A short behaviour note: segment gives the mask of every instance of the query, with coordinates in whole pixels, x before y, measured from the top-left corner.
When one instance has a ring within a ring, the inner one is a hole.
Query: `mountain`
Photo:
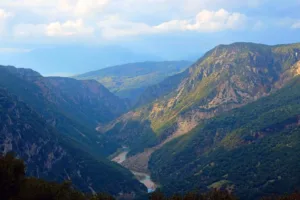
[[[127,108],[127,104],[111,93],[99,83],[95,81],[79,81],[74,79],[54,77],[46,78],[34,71],[29,69],[20,69],[12,67],[1,66],[0,69],[0,87],[5,88],[12,93],[19,97],[38,112],[46,119],[48,123],[56,128],[62,133],[69,136],[82,145],[84,149],[89,150],[98,154],[100,152],[107,155],[115,151],[117,147],[114,143],[103,139],[101,135],[95,131],[95,127],[101,122],[107,122],[122,114]]]
[[[242,199],[257,199],[263,196],[270,196],[274,194],[283,194],[291,192],[300,187],[300,169],[300,160],[299,156],[300,152],[300,76],[298,76],[281,89],[269,96],[260,99],[243,107],[235,109],[227,113],[220,115],[200,124],[193,130],[187,134],[168,143],[164,147],[153,153],[149,164],[153,179],[161,183],[164,191],[168,193],[176,192],[180,193],[195,189],[206,190],[210,188],[222,188],[232,191]]]
[[[136,180],[130,172],[123,168],[102,158],[98,158],[94,157],[77,147],[76,142],[71,139],[60,132],[48,123],[43,117],[21,100],[4,89],[0,89],[0,145],[2,154],[13,151],[27,163],[26,174],[29,176],[33,176],[53,181],[61,182],[65,180],[71,180],[75,187],[85,192],[91,193],[95,191],[100,192],[108,192],[116,196],[124,194],[137,195],[145,193],[146,188]]]
[[[220,114],[245,105],[271,93],[281,87],[289,80],[300,73],[300,44],[280,45],[272,46],[250,43],[235,43],[230,45],[220,45],[208,52],[200,59],[188,69],[181,73],[173,76],[156,85],[149,87],[141,96],[138,103],[138,108],[127,113],[111,123],[107,125],[99,125],[98,131],[105,133],[116,141],[131,148],[131,154],[135,154],[138,152],[145,152],[143,149],[153,147],[160,148],[165,143],[173,138],[186,134],[202,122]],[[151,152],[156,149],[151,149]]]
[[[150,54],[136,53],[121,46],[105,45],[100,46],[98,45],[55,45],[57,46],[50,45],[47,47],[35,47],[27,49],[22,52],[0,53],[0,63],[10,65],[12,65],[24,68],[30,68],[40,72],[46,76],[70,76],[88,71],[99,69],[101,67],[105,67],[132,62],[141,62],[147,60],[153,60],[157,61],[162,60],[161,58]]]
[[[192,64],[191,62],[187,61],[166,61],[164,62],[147,62],[133,63],[115,66],[91,72],[86,73],[81,75],[75,76],[76,79],[83,80],[89,80],[91,79],[96,80],[102,84],[115,94],[121,97],[130,99],[135,102],[138,98],[141,93],[149,86],[156,84],[160,82],[169,76],[176,74],[184,70]]]

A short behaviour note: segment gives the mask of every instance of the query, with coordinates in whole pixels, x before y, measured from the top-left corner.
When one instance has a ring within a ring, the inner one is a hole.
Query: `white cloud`
[[[99,22],[98,25],[101,30],[103,37],[108,38],[112,38],[137,35],[150,34],[170,32],[177,31],[187,31],[210,32],[214,32],[226,30],[236,30],[245,28],[247,21],[247,17],[240,13],[230,13],[223,9],[216,11],[212,11],[204,10],[198,13],[194,19],[175,20],[167,21],[155,26],[151,26],[145,23],[126,21],[121,20],[120,17],[116,16],[111,17]]]
[[[215,12],[213,11],[204,10],[198,13],[195,19],[196,20],[191,21],[187,20],[175,20],[161,24],[160,25],[155,27],[156,28],[163,30],[170,30],[168,29],[175,30],[183,30],[203,32],[213,32],[227,30],[236,30],[244,28],[246,24],[247,18],[246,16],[240,13],[230,13],[223,9],[221,9]]]
[[[286,17],[284,18],[282,18],[278,20],[275,24],[276,25],[282,28],[282,27],[287,28],[296,29],[300,29],[300,20],[298,19]]]
[[[94,30],[92,27],[86,27],[82,19],[78,19],[80,20],[73,21],[69,20],[63,23],[58,22],[50,23],[50,24],[46,26],[46,35],[51,37],[55,37],[74,36],[82,36],[89,35],[93,34]]]
[[[50,0],[52,1],[44,0],[1,0],[0,6],[6,7],[11,9],[15,9],[19,11],[28,12],[34,13],[45,17],[53,18],[54,16],[58,17],[62,16],[73,17],[83,17],[91,15],[99,12],[109,4],[110,0]]]
[[[82,19],[79,19],[74,21],[70,20],[69,20],[65,22],[54,22],[47,24],[20,24],[15,26],[14,29],[14,36],[18,38],[21,37],[41,37],[45,36],[50,37],[65,37],[88,36],[93,34],[94,30],[92,27],[89,27],[85,25]]]
[[[0,9],[0,20],[3,20],[13,16],[14,15],[10,12],[5,11],[4,9]]]
[[[265,27],[275,27],[279,20],[274,16],[275,11],[271,9],[267,10],[267,6],[280,4],[281,0],[187,0],[50,0],[0,0],[0,33],[6,31],[11,38],[18,37],[39,37],[50,42],[49,38],[54,38],[51,42],[58,38],[72,36],[73,40],[72,42],[81,37],[94,35],[94,39],[99,37],[99,32],[106,39],[116,39],[120,37],[124,37],[175,32],[197,32],[208,33],[222,31],[231,31],[249,28],[250,31],[260,30]],[[298,20],[293,20],[286,25],[286,27],[299,28]],[[297,7],[295,3],[300,0],[289,0],[288,7]],[[9,20],[7,19],[15,12],[15,20]],[[259,16],[258,13],[264,13]]]
[[[19,38],[31,38],[40,37],[44,35],[45,35],[46,29],[46,25],[44,24],[19,24],[15,26],[14,25],[13,32],[13,36]]]
[[[293,23],[291,27],[294,29],[300,29],[300,21],[296,21],[298,22]]]

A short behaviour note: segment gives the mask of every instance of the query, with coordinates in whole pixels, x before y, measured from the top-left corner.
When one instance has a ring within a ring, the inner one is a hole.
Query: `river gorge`
[[[148,191],[148,193],[150,193],[156,190],[157,186],[151,179],[151,178],[150,174],[143,172],[139,172],[129,169],[134,174],[137,179],[147,187]],[[122,151],[112,158],[111,161],[115,162],[122,165],[122,163],[126,161],[127,159],[127,155],[129,152],[130,151],[126,148],[123,148]]]

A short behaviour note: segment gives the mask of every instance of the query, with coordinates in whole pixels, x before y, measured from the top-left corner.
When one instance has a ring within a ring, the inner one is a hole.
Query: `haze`
[[[0,0],[0,60],[1,64],[7,64],[34,69],[47,76],[52,75],[69,76],[118,64],[141,61],[189,60],[195,61],[208,50],[219,44],[226,44],[239,41],[269,44],[291,43],[298,42],[300,30],[299,0],[291,0],[283,2],[282,0],[201,0],[69,0]]]

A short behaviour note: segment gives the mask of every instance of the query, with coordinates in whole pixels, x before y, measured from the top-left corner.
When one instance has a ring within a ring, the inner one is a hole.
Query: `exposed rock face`
[[[121,135],[128,137],[133,130],[127,131],[124,125],[131,121],[149,122],[153,133],[152,137],[157,138],[158,142],[151,144],[156,145],[175,134],[183,135],[188,132],[204,120],[208,119],[227,111],[243,106],[260,98],[266,96],[280,88],[299,73],[300,48],[299,44],[271,46],[249,43],[236,43],[229,45],[220,45],[210,51],[206,54],[197,62],[184,72],[175,76],[169,78],[161,83],[146,90],[145,94],[140,98],[139,107],[134,112],[136,117],[121,117],[117,126],[113,126],[114,122],[110,124],[110,131],[107,133],[114,133],[110,136],[115,137]],[[149,139],[144,138],[145,144],[148,145]],[[143,137],[142,133],[139,137]],[[130,143],[125,143],[130,146]]]
[[[240,108],[235,109],[208,120],[204,121],[186,135],[171,142],[154,152],[151,156],[148,166],[152,175],[152,180],[159,182],[163,187],[165,192],[186,192],[192,188],[196,188],[205,190],[213,188],[229,189],[242,199],[258,199],[262,196],[269,195],[273,193],[284,193],[294,190],[294,185],[300,185],[299,179],[294,178],[299,176],[299,166],[300,161],[299,157],[300,147],[300,126],[299,122],[300,108],[300,76],[296,76],[290,81],[284,84],[282,88],[267,96],[250,103]]]

